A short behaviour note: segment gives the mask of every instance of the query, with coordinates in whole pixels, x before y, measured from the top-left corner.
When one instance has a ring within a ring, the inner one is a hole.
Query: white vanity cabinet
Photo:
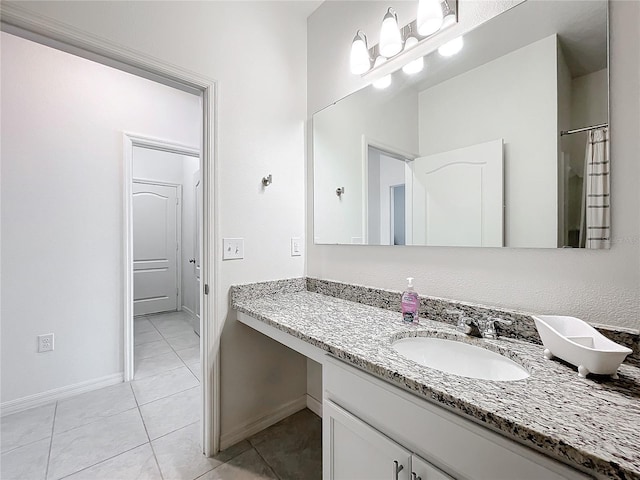
[[[591,478],[580,472],[475,423],[333,358],[328,357],[323,364],[323,480],[418,480],[474,479],[509,480],[550,480]]]
[[[325,480],[450,480],[451,478],[423,459],[404,448],[389,438],[327,399],[323,407],[323,476]]]
[[[323,479],[328,480],[410,480],[411,453],[373,428],[328,400],[323,403]]]

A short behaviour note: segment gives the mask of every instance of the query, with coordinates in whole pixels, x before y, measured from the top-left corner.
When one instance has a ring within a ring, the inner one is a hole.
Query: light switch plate
[[[291,245],[291,256],[301,256],[302,254],[303,247],[302,245],[302,241],[300,237],[292,237],[290,247]]]
[[[223,260],[240,259],[244,258],[244,238],[223,238]]]

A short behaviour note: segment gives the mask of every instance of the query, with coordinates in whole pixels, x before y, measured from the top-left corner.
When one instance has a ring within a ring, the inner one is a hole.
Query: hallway
[[[187,315],[180,312],[135,317],[135,339],[136,371],[134,381],[112,386],[4,417],[1,430],[2,462],[1,479],[29,480],[59,479],[116,480],[145,479],[185,480],[244,479],[248,480],[271,479],[321,478],[321,420],[306,409],[211,458],[203,457],[200,447],[200,424],[199,339],[189,324]]]

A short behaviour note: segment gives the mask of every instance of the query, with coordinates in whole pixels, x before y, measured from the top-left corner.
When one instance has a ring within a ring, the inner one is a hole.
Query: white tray
[[[555,356],[569,363],[578,367],[578,373],[580,377],[586,377],[589,373],[607,375],[617,378],[617,370],[621,363],[632,350],[616,343],[605,337],[587,323],[575,317],[563,316],[542,315],[533,317],[538,331],[545,348],[544,354],[549,360]]]

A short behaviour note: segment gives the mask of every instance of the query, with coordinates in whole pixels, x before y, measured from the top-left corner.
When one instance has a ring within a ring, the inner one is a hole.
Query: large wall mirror
[[[527,0],[465,34],[463,48],[457,54],[445,57],[436,51],[424,57],[424,70],[411,76],[400,70],[391,75],[391,84],[383,89],[370,85],[313,115],[314,197],[314,242],[324,244],[414,245],[557,248],[562,247],[608,248],[609,241],[609,139],[608,2],[601,0],[551,1]],[[460,16],[465,15],[464,2],[460,4]]]

